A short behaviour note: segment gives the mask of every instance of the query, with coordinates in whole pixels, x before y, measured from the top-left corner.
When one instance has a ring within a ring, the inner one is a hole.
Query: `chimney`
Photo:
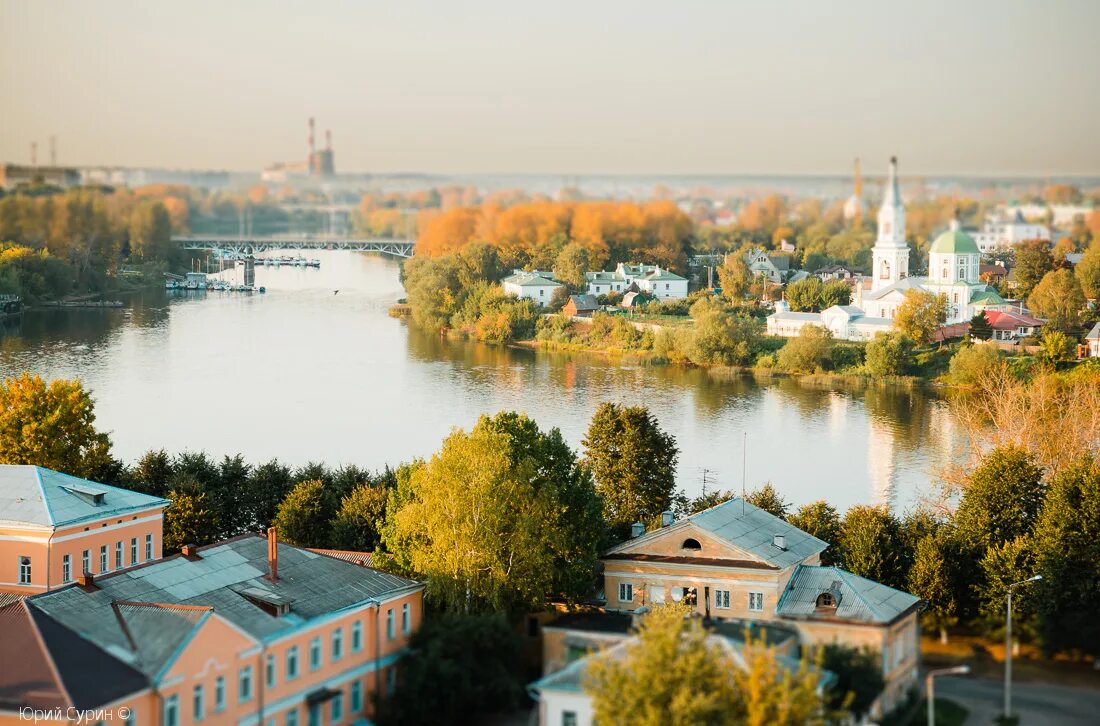
[[[78,586],[87,591],[97,590],[99,588],[95,585],[94,576],[91,572],[85,572],[77,577],[77,582]]]
[[[667,510],[662,513],[662,527],[666,527],[671,525],[674,521],[674,515],[671,510]]]
[[[326,130],[325,134],[326,138],[326,150],[331,152],[332,148],[332,139],[331,130]]]
[[[276,527],[271,527],[267,529],[268,551],[269,573],[269,579],[273,582],[278,582],[278,577],[277,569],[278,563],[277,537],[276,535]]]
[[[201,559],[196,544],[184,544],[181,550],[183,556],[187,559],[192,561]]]
[[[781,550],[785,551],[787,550],[786,541],[785,535],[781,534],[775,534],[773,537],[773,545]]]
[[[644,523],[640,522],[636,522],[631,525],[631,539],[636,538],[642,536],[645,532],[645,527]]]

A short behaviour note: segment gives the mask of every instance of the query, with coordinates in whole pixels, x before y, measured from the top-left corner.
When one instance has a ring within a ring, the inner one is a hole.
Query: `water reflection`
[[[386,315],[387,306],[402,295],[395,262],[377,256],[325,252],[321,269],[258,268],[258,283],[268,288],[266,296],[214,292],[170,298],[157,289],[133,298],[124,311],[35,311],[0,334],[0,373],[7,375],[26,369],[51,377],[80,377],[97,394],[99,423],[112,432],[118,454],[130,460],[152,447],[205,449],[215,454],[242,452],[251,461],[277,457],[294,465],[315,459],[374,468],[433,453],[452,426],[470,427],[480,414],[509,409],[525,411],[545,427],[556,426],[578,447],[594,409],[601,401],[648,405],[681,445],[679,484],[691,495],[700,491],[702,468],[715,472],[711,487],[741,489],[743,440],[747,433],[746,481],[750,488],[770,479],[795,504],[825,497],[842,508],[857,502],[889,502],[904,508],[942,465],[954,436],[949,411],[936,396],[923,391],[807,385],[785,378],[761,378],[584,355],[455,341],[414,329]]]

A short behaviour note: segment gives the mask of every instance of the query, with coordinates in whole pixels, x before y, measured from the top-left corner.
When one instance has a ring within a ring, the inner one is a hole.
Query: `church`
[[[969,321],[977,311],[1002,308],[1006,303],[994,289],[979,279],[981,253],[975,241],[961,229],[957,219],[952,221],[949,229],[938,236],[930,247],[928,277],[909,275],[910,248],[906,240],[905,211],[900,192],[897,174],[897,158],[890,159],[889,175],[882,204],[877,215],[877,237],[872,252],[872,265],[869,278],[863,279],[854,287],[852,305],[835,306],[820,313],[792,313],[784,301],[777,303],[775,313],[767,318],[768,334],[792,337],[805,325],[811,324],[829,328],[839,339],[866,340],[878,333],[890,331],[898,308],[905,299],[906,292],[912,289],[925,290],[945,297],[947,301],[947,324]]]

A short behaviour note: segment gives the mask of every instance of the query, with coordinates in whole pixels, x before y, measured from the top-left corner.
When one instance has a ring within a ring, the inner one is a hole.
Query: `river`
[[[80,378],[96,399],[97,426],[110,432],[116,455],[130,462],[150,448],[204,450],[215,455],[242,453],[250,463],[275,458],[296,465],[312,461],[377,468],[432,454],[453,427],[470,427],[482,413],[523,410],[545,428],[555,426],[578,448],[594,408],[602,401],[647,405],[680,445],[679,483],[690,496],[701,491],[705,468],[710,487],[741,489],[744,439],[747,433],[746,479],[750,489],[769,479],[795,505],[823,497],[842,509],[856,503],[887,502],[901,512],[932,487],[956,437],[947,403],[929,392],[894,389],[843,390],[809,386],[790,379],[719,378],[701,370],[613,361],[597,355],[573,355],[439,339],[388,316],[387,308],[402,295],[397,261],[365,253],[323,252],[321,269],[259,267],[256,278],[267,294],[145,292],[122,309],[28,311],[20,323],[7,325],[0,335],[0,375],[9,376],[27,370],[49,378]]]

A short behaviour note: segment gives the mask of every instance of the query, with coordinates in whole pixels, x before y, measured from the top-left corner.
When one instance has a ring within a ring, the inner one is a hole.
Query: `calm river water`
[[[132,299],[127,309],[29,312],[0,336],[0,375],[28,370],[48,377],[80,378],[95,395],[99,427],[111,432],[116,454],[130,462],[150,448],[203,450],[216,455],[241,452],[252,463],[276,457],[291,464],[320,461],[376,468],[433,453],[452,427],[470,427],[480,414],[508,410],[525,411],[544,427],[556,426],[577,447],[595,407],[602,401],[648,405],[681,447],[679,481],[689,495],[699,492],[705,468],[712,487],[741,488],[742,438],[747,432],[747,479],[750,489],[769,479],[796,505],[823,497],[842,508],[865,502],[889,502],[901,511],[930,486],[949,455],[954,434],[947,404],[931,394],[898,390],[843,391],[811,387],[783,379],[759,383],[750,378],[718,379],[705,371],[614,362],[598,356],[575,356],[442,340],[387,316],[387,307],[402,295],[397,262],[371,254],[321,252],[322,268],[257,268],[257,283],[268,287],[266,295],[213,292],[169,295],[159,290]]]

